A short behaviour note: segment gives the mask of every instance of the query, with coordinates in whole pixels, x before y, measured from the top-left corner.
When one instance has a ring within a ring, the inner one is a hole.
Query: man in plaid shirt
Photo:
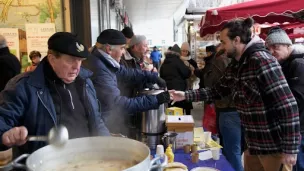
[[[224,75],[214,87],[183,92],[172,90],[170,92],[171,100],[176,101],[186,100],[193,101],[211,101],[232,94],[235,105],[240,115],[242,123],[245,129],[245,137],[248,148],[244,155],[245,171],[279,171],[283,165],[283,170],[292,170],[292,166],[296,163],[298,148],[300,141],[300,128],[298,108],[296,101],[290,89],[282,72],[280,65],[274,57],[266,50],[262,40],[257,36],[251,37],[251,28],[253,24],[253,20],[249,18],[245,20],[235,20],[226,24],[221,31],[220,37],[223,49],[226,51],[228,57],[233,58],[231,63],[228,66]]]

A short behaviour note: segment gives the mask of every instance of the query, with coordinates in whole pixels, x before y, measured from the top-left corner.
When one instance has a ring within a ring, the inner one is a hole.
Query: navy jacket
[[[55,107],[48,88],[45,81],[44,71],[43,69],[46,61],[42,61],[36,69],[35,71],[21,74],[10,80],[5,89],[0,95],[0,134],[2,138],[4,132],[14,127],[21,126],[25,126],[28,130],[28,135],[47,135],[50,129],[55,126],[57,121]],[[92,73],[82,68],[81,69],[79,75],[86,83],[86,100],[91,104],[88,119],[89,129],[92,135],[92,136],[101,135],[110,135],[108,129],[106,128],[101,116],[95,89],[89,77]],[[46,145],[44,142],[28,142],[24,145],[19,147],[19,153],[30,153]],[[1,141],[0,147],[4,150],[6,148]]]
[[[132,113],[154,109],[158,108],[159,106],[156,96],[149,95],[147,96],[142,96],[134,98],[130,98],[126,97],[120,95],[120,91],[117,85],[117,77],[129,84],[141,84],[145,82],[149,82],[154,83],[157,81],[158,77],[157,73],[147,72],[149,71],[143,71],[136,69],[126,68],[122,65],[120,65],[120,68],[116,68],[95,48],[94,48],[90,57],[82,64],[93,72],[92,80],[94,85],[97,92],[98,99],[100,100],[102,108],[102,112],[104,112],[104,116],[109,115],[113,109],[121,108],[125,112]]]

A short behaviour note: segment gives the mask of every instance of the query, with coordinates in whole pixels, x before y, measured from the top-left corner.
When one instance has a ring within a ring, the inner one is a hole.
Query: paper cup
[[[199,159],[199,154],[196,152],[191,154],[191,159],[192,163],[198,163]]]
[[[164,146],[162,145],[157,145],[156,152],[156,154],[161,156],[162,155],[164,154]]]
[[[183,147],[184,149],[185,154],[186,153],[190,153],[191,149],[191,148],[190,144],[188,144]]]
[[[215,149],[211,149],[212,155],[213,160],[219,160],[220,158],[220,149],[216,148]]]

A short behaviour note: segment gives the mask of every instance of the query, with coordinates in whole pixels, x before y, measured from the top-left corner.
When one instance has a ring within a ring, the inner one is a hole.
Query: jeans
[[[159,67],[160,62],[154,62],[153,60],[153,65],[158,71]]]
[[[301,143],[299,148],[299,152],[297,156],[297,162],[295,166],[294,164],[293,171],[304,171],[304,136],[303,138],[304,134],[302,134],[302,136]]]
[[[243,171],[244,169],[242,163],[242,149],[241,144],[243,136],[242,135],[242,131],[240,117],[238,112],[220,112],[219,115],[219,128],[222,136],[224,148],[223,149],[225,155],[227,159],[232,166],[236,171]]]

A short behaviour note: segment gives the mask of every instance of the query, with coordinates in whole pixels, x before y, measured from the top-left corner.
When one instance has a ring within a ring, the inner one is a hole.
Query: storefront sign
[[[4,36],[6,40],[11,53],[14,54],[20,61],[20,57],[19,42],[19,36],[18,29],[16,28],[0,28],[0,35],[2,35]]]
[[[35,50],[40,52],[43,58],[44,57],[45,57],[47,53],[48,47],[47,42],[50,36],[54,34],[56,32],[54,23],[45,23],[39,24],[41,23],[37,24],[26,24],[26,33],[27,45],[27,49],[28,55],[31,51]]]

